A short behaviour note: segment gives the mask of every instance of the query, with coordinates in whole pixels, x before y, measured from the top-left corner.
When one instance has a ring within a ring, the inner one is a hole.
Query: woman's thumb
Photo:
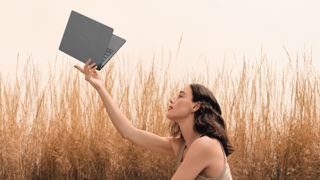
[[[79,65],[77,65],[73,66],[81,72],[84,73],[83,67],[82,69]]]

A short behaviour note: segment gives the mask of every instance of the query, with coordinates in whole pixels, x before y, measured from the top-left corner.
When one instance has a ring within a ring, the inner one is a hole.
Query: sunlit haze
[[[142,0],[128,1],[122,0],[112,1],[108,0],[100,1],[95,0],[89,1],[46,1],[34,0],[30,1],[6,0],[1,3],[0,11],[1,25],[0,34],[1,38],[0,45],[2,57],[0,63],[1,74],[9,74],[15,67],[18,52],[20,62],[24,62],[31,56],[34,61],[45,68],[50,63],[68,56],[58,50],[59,45],[70,11],[74,10],[114,28],[114,33],[128,40],[118,54],[120,58],[123,53],[134,61],[143,60],[150,61],[155,54],[160,60],[162,53],[172,51],[174,56],[177,51],[179,40],[182,35],[182,42],[179,53],[180,67],[186,66],[190,67],[199,62],[206,61],[214,65],[219,66],[225,57],[232,59],[234,65],[241,62],[244,55],[248,60],[256,60],[262,49],[270,61],[287,63],[287,58],[284,47],[294,56],[300,55],[306,50],[312,50],[313,62],[316,68],[320,70],[320,23],[318,22],[320,2],[315,0],[270,0],[266,1],[256,0],[201,0],[197,1],[181,0]],[[78,63],[75,59],[72,63]]]

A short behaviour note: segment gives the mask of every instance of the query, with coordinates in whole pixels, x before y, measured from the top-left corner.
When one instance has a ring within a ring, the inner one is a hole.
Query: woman
[[[153,151],[177,157],[177,169],[171,180],[181,179],[185,180],[190,179],[232,179],[229,167],[225,157],[232,153],[233,149],[229,142],[226,132],[225,124],[221,115],[221,111],[220,107],[212,93],[204,86],[197,84],[188,85],[182,89],[177,97],[170,98],[170,100],[166,116],[171,120],[170,129],[171,137],[161,137],[150,132],[138,129],[132,125],[125,115],[120,110],[106,89],[103,82],[98,74],[96,70],[96,64],[89,59],[86,63],[83,68],[77,65],[75,67],[85,75],[85,79],[96,89],[100,96],[111,120],[115,127],[122,137],[129,140],[138,145]]]

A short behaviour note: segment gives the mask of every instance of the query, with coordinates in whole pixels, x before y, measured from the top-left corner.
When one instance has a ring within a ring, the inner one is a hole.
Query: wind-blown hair
[[[194,115],[195,119],[194,130],[200,134],[219,140],[222,145],[227,156],[231,154],[234,150],[230,143],[227,135],[227,131],[226,127],[225,122],[222,116],[221,108],[212,92],[204,86],[200,84],[190,84],[192,92],[192,102],[200,102],[200,108],[196,111]],[[175,137],[180,135],[183,139],[178,123],[171,121],[169,127],[170,134]]]

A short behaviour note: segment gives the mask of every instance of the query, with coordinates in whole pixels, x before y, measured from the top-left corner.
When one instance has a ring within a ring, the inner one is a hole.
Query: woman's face
[[[168,119],[172,120],[176,120],[183,119],[191,115],[193,115],[194,111],[194,107],[196,103],[192,102],[192,91],[190,85],[186,85],[176,96],[170,98],[166,115]]]

